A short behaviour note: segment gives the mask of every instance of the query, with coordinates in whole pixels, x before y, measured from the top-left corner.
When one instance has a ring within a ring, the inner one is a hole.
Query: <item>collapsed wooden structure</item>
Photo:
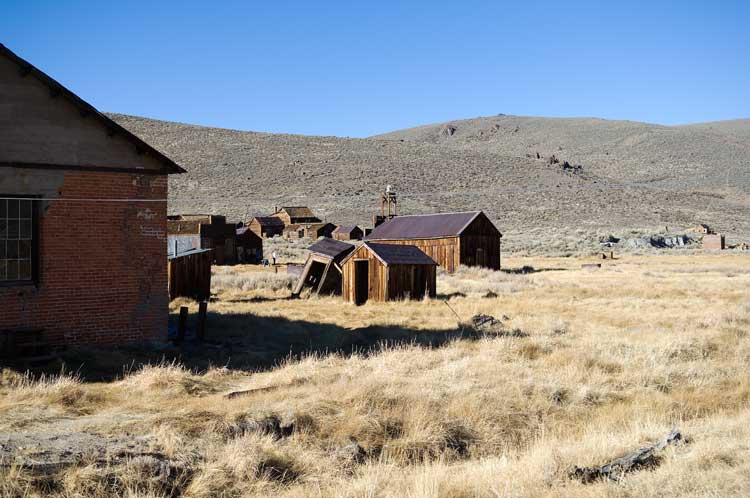
[[[310,246],[310,255],[309,255],[293,291],[293,296],[299,296],[305,288],[312,288],[312,292],[318,294],[341,294],[342,272],[340,262],[356,248],[352,244],[325,238]]]
[[[436,297],[436,271],[437,263],[414,245],[400,245],[365,242],[341,261],[343,300],[360,305],[370,300],[377,301],[386,301],[402,299],[421,299],[425,296]]]
[[[396,216],[379,225],[364,239],[382,244],[408,245],[417,247],[451,273],[456,271],[459,265],[484,267],[495,270],[501,269],[501,242],[502,234],[482,211],[467,212]]]
[[[202,300],[210,297],[212,249],[192,249],[181,253],[169,255],[167,272],[168,276],[168,290],[170,300],[180,297],[196,298]]]

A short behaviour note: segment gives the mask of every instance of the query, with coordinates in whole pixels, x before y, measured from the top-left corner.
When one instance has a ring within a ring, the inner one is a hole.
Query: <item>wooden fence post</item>
[[[187,306],[180,307],[180,311],[178,329],[177,344],[181,344],[185,339],[187,322],[188,312],[188,308]]]
[[[199,309],[197,331],[197,336],[199,341],[203,341],[205,337],[205,328],[207,309],[207,302],[202,300],[199,304]]]

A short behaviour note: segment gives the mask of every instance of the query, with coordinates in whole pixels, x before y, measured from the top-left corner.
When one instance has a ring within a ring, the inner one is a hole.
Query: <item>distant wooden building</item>
[[[210,297],[212,249],[193,249],[174,255],[168,255],[168,289],[170,301],[178,297],[187,297],[199,299],[206,299]]]
[[[411,245],[400,245],[365,242],[342,260],[342,294],[345,301],[361,305],[369,300],[378,301],[388,301],[408,298],[413,299],[421,299],[426,295],[432,297],[436,296],[436,271],[437,263],[418,248]]]
[[[341,285],[342,281],[340,264],[343,259],[356,248],[351,244],[327,238],[323,238],[309,247],[310,253],[293,291],[293,295],[299,296],[303,289],[310,287],[315,294],[341,294]]]
[[[284,228],[284,223],[280,218],[271,216],[255,216],[247,225],[249,229],[262,238],[271,238],[275,236],[282,236]]]
[[[167,223],[169,253],[174,254],[176,245],[178,253],[197,248],[204,249],[215,249],[212,253],[215,263],[219,265],[226,264],[233,264],[237,262],[236,238],[236,225],[227,222],[225,217],[220,215],[198,214],[174,215],[168,216]]]
[[[285,238],[292,240],[304,238],[309,238],[314,240],[320,237],[326,237],[330,238],[336,227],[330,223],[312,223],[308,224],[293,224],[285,227],[283,233]]]
[[[498,270],[501,264],[501,242],[502,234],[482,211],[401,216],[395,217],[374,228],[365,240],[385,244],[408,245],[416,246],[449,272],[454,273],[460,265],[477,266]]]
[[[306,224],[321,223],[322,221],[312,211],[309,207],[301,206],[297,206],[295,207],[283,207],[277,208],[271,216],[280,219],[285,226],[300,224]]]
[[[339,240],[361,240],[364,234],[362,229],[357,226],[338,226],[332,233],[332,238]]]
[[[237,262],[241,263],[260,264],[263,259],[263,239],[254,232],[247,226],[244,226],[236,229]]]

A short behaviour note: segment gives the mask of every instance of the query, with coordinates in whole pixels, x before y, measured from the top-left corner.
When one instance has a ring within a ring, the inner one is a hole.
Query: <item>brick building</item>
[[[45,343],[54,346],[86,344],[106,345],[166,339],[168,311],[166,236],[168,174],[184,172],[178,165],[102,114],[42,72],[0,44],[0,154],[0,331],[5,337],[40,333]]]

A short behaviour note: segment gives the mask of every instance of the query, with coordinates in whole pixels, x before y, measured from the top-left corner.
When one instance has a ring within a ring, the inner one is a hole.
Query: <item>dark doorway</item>
[[[478,248],[476,251],[476,265],[482,267],[486,267],[488,266],[486,262],[485,256],[485,252],[483,248]]]
[[[356,305],[362,305],[368,300],[369,288],[369,261],[365,260],[363,261],[355,261],[355,280],[354,287],[355,293],[354,300]]]

